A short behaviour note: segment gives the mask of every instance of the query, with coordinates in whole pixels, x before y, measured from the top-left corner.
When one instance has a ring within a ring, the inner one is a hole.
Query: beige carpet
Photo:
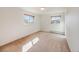
[[[1,47],[0,46],[0,51],[11,52],[19,52],[23,51],[23,52],[27,51],[28,52],[69,52],[70,50],[67,43],[65,36],[57,34],[49,33],[43,32],[39,32],[37,33],[36,33],[24,38],[13,42],[8,44]]]

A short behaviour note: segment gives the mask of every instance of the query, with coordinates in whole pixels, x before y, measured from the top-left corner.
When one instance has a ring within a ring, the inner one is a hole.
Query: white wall
[[[13,41],[20,38],[28,35],[32,33],[36,32],[40,30],[39,21],[39,15],[31,13],[32,12],[24,12],[22,9],[18,8],[13,8],[9,7],[11,8],[8,7],[6,8],[0,8],[0,46],[12,41]],[[35,17],[34,24],[26,24],[25,26],[23,16],[24,13],[34,15]]]
[[[47,31],[60,32],[65,32],[65,28],[64,19],[64,14],[62,13],[58,13],[52,14],[54,13],[50,14],[47,14],[41,15],[41,31]],[[51,16],[61,16],[61,23],[59,24],[51,24]]]
[[[72,51],[77,51],[75,52],[79,51],[79,8],[75,8],[77,7],[73,8],[68,8],[66,14],[65,15],[66,29],[66,34],[68,43],[71,50]]]

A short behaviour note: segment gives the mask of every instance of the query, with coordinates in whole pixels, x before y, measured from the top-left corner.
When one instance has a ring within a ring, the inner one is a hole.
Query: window
[[[55,23],[58,24],[60,23],[61,17],[62,16],[52,16],[51,24]]]
[[[24,19],[25,23],[33,23],[34,21],[34,16],[30,15],[28,15],[24,14]]]

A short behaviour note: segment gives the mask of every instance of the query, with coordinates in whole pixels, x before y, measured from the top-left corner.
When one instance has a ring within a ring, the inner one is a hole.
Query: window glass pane
[[[24,15],[24,19],[28,20],[29,18],[29,16]]]
[[[29,17],[30,16],[24,15],[24,19],[25,23],[28,23]]]
[[[59,16],[52,16],[52,20],[60,20],[61,17]]]
[[[33,22],[33,16],[30,16],[30,18],[29,22]]]
[[[52,17],[52,20],[56,20],[56,17]]]
[[[56,17],[56,20],[60,20],[61,17]]]

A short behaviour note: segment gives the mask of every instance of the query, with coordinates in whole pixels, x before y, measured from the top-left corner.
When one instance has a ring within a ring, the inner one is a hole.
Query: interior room
[[[79,46],[78,48],[79,42],[79,27],[78,29],[79,22],[78,24],[79,20],[79,8],[77,7],[0,7],[0,52],[78,52],[79,50]]]

